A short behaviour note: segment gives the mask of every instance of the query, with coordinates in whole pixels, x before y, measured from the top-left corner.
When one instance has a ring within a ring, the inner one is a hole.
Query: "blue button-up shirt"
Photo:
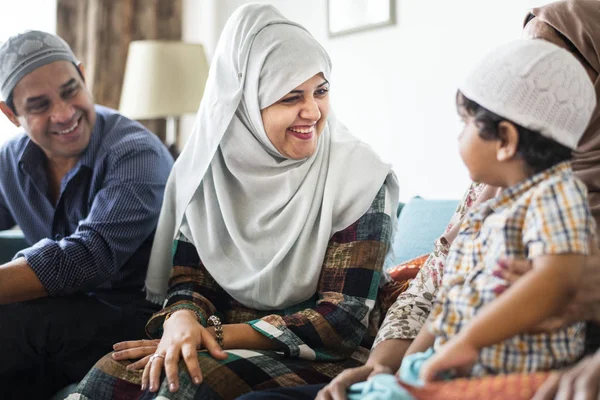
[[[124,117],[113,110],[100,106],[95,106],[97,116],[89,145],[73,169],[62,179],[59,199],[56,206],[50,200],[45,166],[46,157],[40,148],[23,133],[6,143],[0,150],[0,231],[18,224],[31,246],[21,251],[14,258],[24,257],[50,295],[64,295],[78,291],[93,292],[118,292],[141,289],[147,267],[153,234],[156,227],[166,182],[173,163],[172,157],[157,137],[141,125]]]

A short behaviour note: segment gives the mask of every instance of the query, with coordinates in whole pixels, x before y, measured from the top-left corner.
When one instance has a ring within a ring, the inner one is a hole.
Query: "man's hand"
[[[148,362],[151,355],[155,353],[160,341],[158,338],[153,340],[137,340],[121,342],[114,344],[113,347],[114,351],[112,355],[113,359],[118,360],[138,360],[125,367],[130,370],[139,370],[144,368]]]
[[[554,399],[567,400],[594,400],[599,398],[600,392],[599,386],[600,382],[600,351],[594,355],[587,357],[582,360],[574,366],[564,371],[553,373],[538,390],[532,400],[550,400]]]

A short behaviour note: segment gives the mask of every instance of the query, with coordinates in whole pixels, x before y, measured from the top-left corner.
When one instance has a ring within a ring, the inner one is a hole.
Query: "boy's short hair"
[[[494,113],[472,100],[471,100],[458,91],[456,98],[457,106],[465,111],[468,115],[474,117],[476,126],[479,130],[479,136],[485,140],[497,140],[501,139],[498,129],[499,124],[504,121],[511,123],[515,126],[519,134],[519,138],[517,148],[517,153],[524,161],[531,172],[538,173],[543,171],[559,163],[572,159],[573,155],[571,149],[553,140]]]

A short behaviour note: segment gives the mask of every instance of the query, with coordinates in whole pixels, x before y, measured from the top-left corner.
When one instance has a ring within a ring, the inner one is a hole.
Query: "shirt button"
[[[56,234],[55,236],[55,240],[58,241],[62,240],[63,238],[63,236],[59,234]]]

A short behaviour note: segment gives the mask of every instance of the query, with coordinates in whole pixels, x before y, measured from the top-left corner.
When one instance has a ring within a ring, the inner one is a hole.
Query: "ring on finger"
[[[152,363],[155,359],[160,358],[165,359],[165,355],[155,353],[155,354],[152,355],[149,360],[149,363]]]

